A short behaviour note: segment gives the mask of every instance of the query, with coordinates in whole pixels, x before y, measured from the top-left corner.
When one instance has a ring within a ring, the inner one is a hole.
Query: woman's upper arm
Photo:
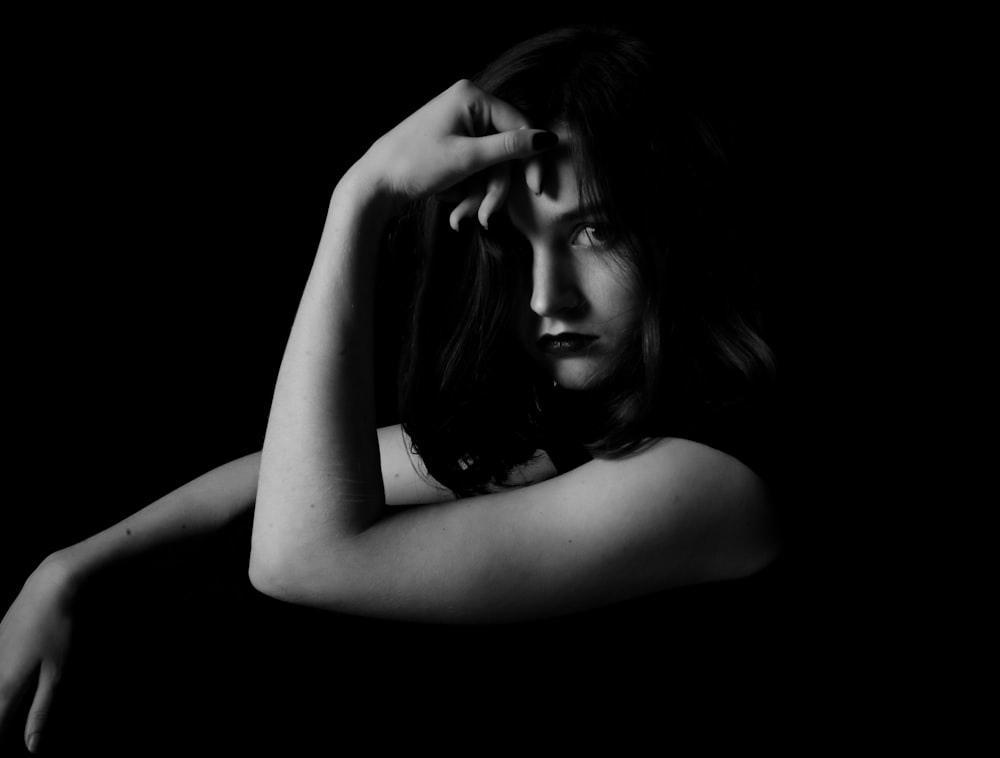
[[[596,460],[547,481],[499,493],[404,510],[385,517],[367,529],[334,545],[315,544],[262,590],[287,601],[365,615],[425,621],[490,622],[549,616],[585,609],[676,586],[743,576],[760,568],[772,558],[776,545],[769,499],[762,481],[738,460],[703,445],[679,439],[662,439],[636,455],[617,460]]]

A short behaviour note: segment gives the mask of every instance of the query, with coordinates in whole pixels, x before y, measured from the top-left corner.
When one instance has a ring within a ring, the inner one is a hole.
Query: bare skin
[[[30,750],[38,750],[72,640],[72,604],[79,586],[97,570],[161,545],[218,530],[242,512],[255,509],[249,579],[261,592],[291,602],[372,616],[463,623],[532,618],[578,610],[670,587],[746,575],[765,565],[776,551],[770,503],[764,484],[739,461],[701,444],[679,439],[655,440],[638,455],[615,461],[594,461],[560,477],[543,454],[514,476],[523,487],[460,501],[427,477],[398,427],[376,430],[371,392],[371,343],[375,245],[385,221],[406,201],[431,194],[456,196],[452,225],[469,216],[487,226],[495,213],[519,209],[511,219],[532,247],[531,290],[523,293],[525,328],[580,329],[602,302],[614,307],[621,295],[588,263],[592,250],[571,244],[550,215],[573,209],[574,199],[554,191],[545,178],[537,130],[513,109],[462,80],[376,142],[342,179],[331,199],[326,228],[290,336],[275,389],[263,450],[215,469],[88,540],[52,554],[32,573],[0,624],[0,729],[14,729],[10,716],[18,699],[32,699],[23,737]],[[554,377],[584,382],[591,367],[577,356],[575,364],[552,361]],[[401,511],[392,505],[426,505]]]
[[[449,190],[483,171],[493,178],[497,164],[535,157],[529,124],[520,113],[464,81],[459,82],[383,137],[350,169],[335,190],[317,255],[290,335],[276,385],[263,449],[252,539],[250,578],[259,591],[286,601],[357,614],[414,620],[461,623],[507,621],[575,611],[670,587],[745,575],[769,561],[774,545],[769,499],[763,483],[739,461],[695,442],[675,439],[654,440],[643,452],[620,460],[598,460],[533,486],[394,514],[385,507],[372,395],[371,346],[375,245],[386,219],[401,202]],[[516,224],[531,245],[531,292],[526,306],[546,328],[569,329],[599,311],[615,316],[631,296],[627,287],[610,292],[611,282],[550,221],[580,208],[567,183],[543,179],[530,192],[537,202],[528,210],[519,202]],[[552,368],[556,379],[585,382],[589,367],[556,360]],[[458,205],[483,220],[488,191]],[[598,339],[612,340],[616,331],[610,326]],[[516,179],[502,194],[521,191]]]
[[[161,498],[136,513],[85,540],[50,554],[32,573],[0,622],[0,734],[17,727],[11,716],[25,700],[30,701],[22,739],[33,753],[42,747],[49,714],[56,699],[68,656],[72,653],[73,621],[80,588],[109,567],[128,567],[130,559],[155,549],[212,534],[253,508],[257,485],[260,451],[219,466]],[[388,506],[406,506],[454,499],[452,493],[428,478],[418,458],[409,452],[409,442],[398,425],[378,430],[385,490]],[[525,484],[554,476],[555,470],[543,454],[515,475]]]

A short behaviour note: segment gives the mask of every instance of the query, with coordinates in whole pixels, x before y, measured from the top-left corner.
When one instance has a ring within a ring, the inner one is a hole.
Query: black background
[[[10,601],[31,569],[48,553],[104,527],[214,466],[259,448],[281,354],[337,178],[372,140],[461,76],[470,76],[511,43],[565,21],[623,21],[664,36],[710,91],[737,150],[769,296],[769,330],[781,362],[782,406],[775,423],[784,441],[786,488],[794,504],[789,554],[765,589],[695,590],[661,603],[518,630],[449,630],[328,617],[255,598],[245,585],[245,523],[218,544],[166,565],[203,593],[179,593],[176,580],[119,579],[82,622],[76,675],[67,683],[56,746],[70,751],[89,743],[127,752],[140,740],[208,746],[340,742],[352,724],[371,740],[434,741],[454,722],[516,740],[528,723],[548,724],[570,711],[585,722],[619,710],[660,718],[667,703],[754,705],[762,733],[785,734],[788,720],[827,724],[836,710],[830,694],[859,672],[870,685],[853,691],[851,718],[876,720],[873,692],[897,674],[893,625],[896,579],[873,549],[892,508],[892,425],[899,389],[882,369],[895,361],[892,335],[903,315],[882,284],[900,252],[886,241],[880,191],[892,161],[893,137],[882,121],[898,91],[882,32],[836,18],[582,15],[551,13],[524,20],[479,15],[438,20],[387,13],[373,22],[268,16],[26,19],[8,32],[15,40],[7,104],[8,243],[6,259],[7,497],[1,539],[3,605]],[[381,366],[392,367],[395,283],[383,273]],[[394,422],[390,375],[378,390],[381,422]]]

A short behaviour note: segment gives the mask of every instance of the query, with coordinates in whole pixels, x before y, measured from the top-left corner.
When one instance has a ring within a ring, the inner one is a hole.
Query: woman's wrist
[[[35,572],[50,586],[58,586],[61,597],[68,601],[74,597],[90,573],[76,552],[71,547],[56,551],[45,558],[39,565]]]
[[[360,161],[346,172],[335,187],[329,204],[325,226],[317,254],[319,260],[333,258],[341,260],[354,259],[374,259],[374,255],[353,256],[351,252],[373,253],[378,240],[385,226],[399,209],[399,204]],[[363,266],[359,271],[366,280],[371,272]],[[325,273],[321,278],[325,281],[329,278]]]
[[[334,199],[362,208],[388,216],[393,214],[401,204],[383,182],[369,170],[363,158],[350,167],[341,178],[334,191]]]
[[[112,528],[53,552],[43,560],[39,568],[47,574],[51,580],[60,582],[68,596],[74,595],[95,576],[102,572],[107,567],[121,559],[123,550],[108,539],[108,535],[113,532]]]

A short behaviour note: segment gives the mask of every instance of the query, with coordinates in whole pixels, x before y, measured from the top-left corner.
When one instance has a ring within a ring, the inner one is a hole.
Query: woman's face
[[[518,309],[518,338],[531,357],[564,389],[579,390],[594,387],[598,377],[611,369],[622,352],[640,317],[640,288],[633,275],[609,247],[610,235],[603,229],[592,209],[581,207],[576,175],[568,143],[573,135],[558,129],[561,144],[545,157],[542,193],[536,197],[515,170],[505,209],[521,248],[520,285],[516,301]]]

